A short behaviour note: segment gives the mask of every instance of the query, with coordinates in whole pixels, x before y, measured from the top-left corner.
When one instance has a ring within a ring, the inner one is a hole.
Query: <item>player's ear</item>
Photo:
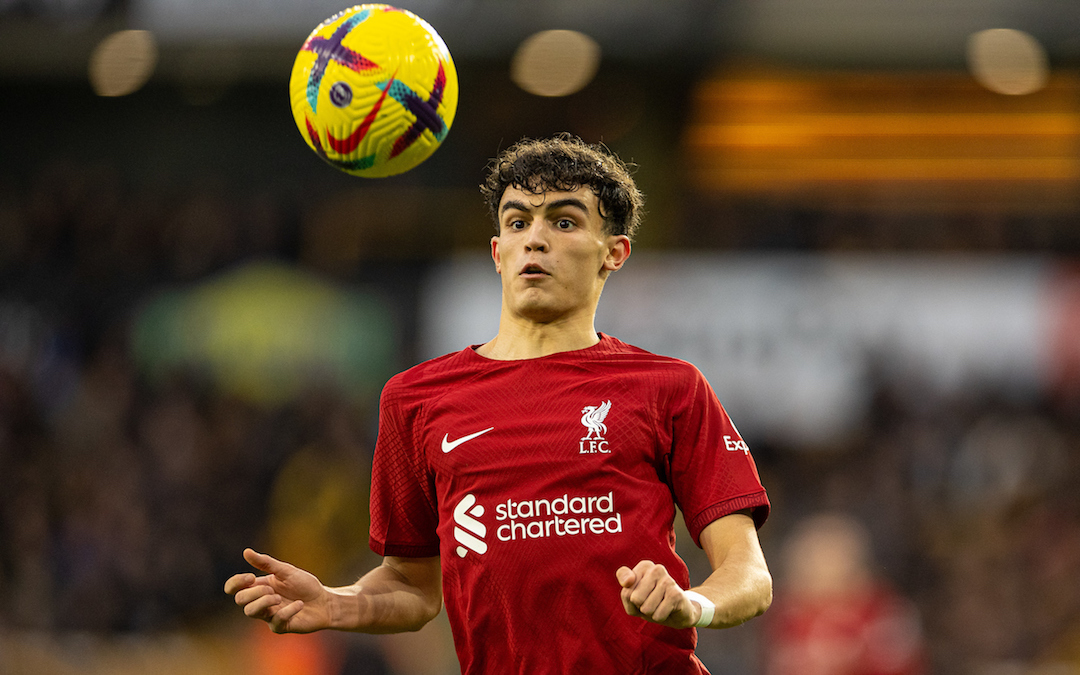
[[[499,236],[493,236],[490,241],[491,247],[491,255],[494,262],[497,274],[501,274],[501,261],[498,247],[499,241]]]
[[[629,257],[631,252],[631,242],[628,236],[624,235],[614,235],[608,238],[608,250],[604,261],[603,270],[610,272],[620,269]]]

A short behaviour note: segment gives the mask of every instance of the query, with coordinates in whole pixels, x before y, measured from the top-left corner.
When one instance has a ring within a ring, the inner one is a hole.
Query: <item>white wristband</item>
[[[683,592],[689,599],[699,604],[701,610],[700,619],[693,625],[696,627],[706,627],[711,624],[715,610],[715,604],[707,598],[701,594],[693,591],[688,590]]]

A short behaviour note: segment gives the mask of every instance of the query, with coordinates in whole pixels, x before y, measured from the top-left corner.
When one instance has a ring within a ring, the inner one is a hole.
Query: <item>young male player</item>
[[[383,391],[372,481],[370,543],[385,561],[348,588],[327,588],[310,573],[248,549],[244,558],[267,575],[238,574],[224,587],[249,616],[265,620],[275,632],[306,632],[328,628],[378,633],[417,630],[446,606],[462,671],[467,674],[557,674],[706,673],[694,654],[697,627],[730,627],[762,613],[771,602],[772,582],[756,534],[770,507],[749,451],[699,370],[684,362],[648,353],[596,332],[593,319],[605,280],[626,262],[643,201],[625,164],[602,148],[565,135],[520,143],[497,157],[482,188],[498,227],[490,251],[503,285],[499,331],[491,341],[419,365],[391,379]],[[714,572],[691,592],[686,565],[675,553],[673,525],[677,506]]]

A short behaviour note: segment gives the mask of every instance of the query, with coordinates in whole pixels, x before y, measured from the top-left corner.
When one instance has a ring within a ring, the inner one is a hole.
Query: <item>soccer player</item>
[[[490,252],[503,285],[499,331],[490,341],[420,364],[392,378],[383,390],[372,478],[370,545],[384,562],[348,588],[328,588],[308,572],[249,549],[244,558],[265,575],[237,574],[224,587],[249,616],[267,621],[275,632],[307,632],[330,628],[376,633],[418,630],[446,606],[463,674],[684,674],[708,672],[694,654],[697,627],[728,628],[763,613],[771,602],[772,581],[756,534],[770,507],[748,448],[700,372],[689,363],[643,351],[594,330],[594,316],[605,280],[627,262],[643,201],[626,164],[605,149],[566,134],[547,139],[522,141],[496,158],[481,189],[497,225]],[[714,571],[691,590],[687,567],[676,554],[673,525],[677,505],[695,542],[702,547]]]

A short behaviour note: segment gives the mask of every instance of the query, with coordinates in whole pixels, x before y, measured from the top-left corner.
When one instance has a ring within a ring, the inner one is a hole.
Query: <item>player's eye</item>
[[[556,227],[561,230],[568,230],[573,228],[575,224],[573,220],[567,219],[559,219],[556,223]]]
[[[515,219],[510,221],[506,225],[506,227],[511,230],[519,231],[525,229],[526,225],[525,221],[520,219]]]

